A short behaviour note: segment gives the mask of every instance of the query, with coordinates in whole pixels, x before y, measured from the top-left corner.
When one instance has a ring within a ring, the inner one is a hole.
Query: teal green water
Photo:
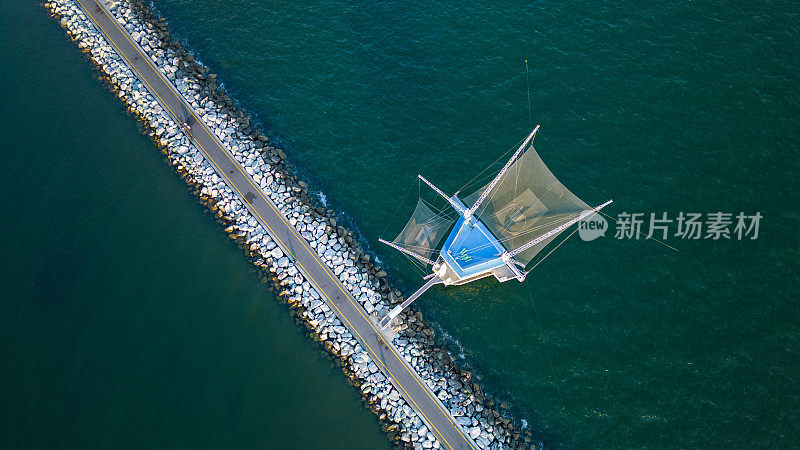
[[[790,2],[731,2],[721,5],[674,2],[566,4],[415,2],[317,2],[156,0],[172,29],[285,147],[294,164],[347,220],[390,269],[395,284],[409,293],[421,283],[416,267],[374,243],[399,231],[417,192],[416,173],[421,173],[448,192],[456,191],[539,122],[537,149],[559,178],[589,203],[616,200],[609,213],[762,212],[760,236],[756,241],[667,239],[680,253],[651,242],[605,238],[588,243],[573,237],[520,284],[485,281],[461,288],[438,288],[417,302],[444,342],[549,445],[559,447],[800,447],[800,332],[798,149],[800,141],[798,7]],[[374,447],[385,444],[376,425],[336,370],[329,367],[264,290],[242,256],[190,196],[110,95],[104,93],[72,46],[35,6],[4,7],[3,24],[3,133],[8,161],[3,184],[4,272],[3,352],[13,364],[3,364],[3,409],[19,411],[4,422],[16,442],[49,444],[66,435],[71,443],[167,445],[287,445],[292,434],[307,433],[297,447]],[[524,59],[530,66],[530,117]],[[28,21],[8,19],[21,10]]]
[[[2,229],[0,327],[0,406],[0,446],[11,448],[57,447],[72,448],[389,448],[375,416],[363,407],[357,393],[294,323],[286,306],[279,304],[236,246],[190,194],[149,139],[138,132],[136,122],[95,78],[90,66],[44,9],[30,1],[0,7],[0,55],[2,68],[0,111],[4,161],[0,204]]]

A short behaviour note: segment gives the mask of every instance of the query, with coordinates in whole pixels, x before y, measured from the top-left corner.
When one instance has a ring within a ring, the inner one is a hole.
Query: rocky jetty
[[[230,236],[238,241],[256,266],[272,279],[277,290],[311,334],[336,360],[362,394],[364,401],[378,416],[385,430],[398,446],[418,448],[441,448],[438,441],[302,274],[295,265],[250,213],[243,203],[215,172],[212,166],[113,49],[74,0],[50,0],[44,4],[101,72],[115,93],[140,120],[171,163],[225,227]],[[337,223],[334,212],[313,204],[307,186],[287,170],[283,151],[270,145],[268,138],[254,128],[250,120],[217,85],[216,76],[199,63],[170,36],[164,19],[159,17],[143,2],[126,0],[109,3],[111,12],[189,102],[201,118],[329,266],[344,285],[371,315],[379,318],[402,299],[402,295],[388,285],[386,272],[372,262],[373,258],[361,250],[352,233]],[[496,409],[467,371],[460,370],[449,353],[435,346],[433,329],[424,322],[420,314],[409,309],[400,316],[393,343],[480,448],[537,448],[539,442]]]

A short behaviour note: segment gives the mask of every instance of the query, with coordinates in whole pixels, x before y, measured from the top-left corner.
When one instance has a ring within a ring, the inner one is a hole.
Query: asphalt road
[[[287,254],[291,255],[296,264],[343,323],[369,353],[374,362],[393,383],[402,396],[423,420],[444,449],[457,449],[478,448],[475,444],[392,344],[371,320],[365,311],[294,227],[285,218],[244,169],[229,153],[178,92],[172,83],[156,68],[154,63],[110,14],[103,0],[77,0],[95,25],[176,121],[190,123],[190,136],[225,181],[240,197],[249,209]],[[187,120],[186,114],[194,116],[193,120]]]

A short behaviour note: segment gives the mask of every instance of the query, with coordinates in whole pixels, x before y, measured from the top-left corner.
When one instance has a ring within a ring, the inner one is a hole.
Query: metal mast
[[[442,197],[449,202],[452,207],[461,215],[465,214],[464,208],[455,201],[452,197],[448,197],[445,193],[438,188],[421,175],[418,175],[418,178],[424,182],[433,190]]]
[[[542,235],[510,252],[507,252],[502,255],[502,258],[505,262],[509,262],[513,257],[522,252],[547,239],[558,234],[567,228],[581,220],[600,211],[600,210],[614,201],[610,200],[592,209],[583,211],[579,216]]]
[[[424,263],[433,266],[434,262],[424,257],[404,248],[386,240],[379,238],[379,242],[383,243],[399,251],[415,258]]]
[[[533,138],[540,127],[538,124],[516,151],[498,174],[487,187],[474,204],[463,214],[465,219],[469,220],[477,209],[488,196],[513,163],[524,149]]]

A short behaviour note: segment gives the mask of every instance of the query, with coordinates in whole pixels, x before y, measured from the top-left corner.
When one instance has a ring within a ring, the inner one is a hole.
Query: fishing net
[[[541,159],[532,146],[516,160],[474,214],[483,222],[508,251],[512,251],[577,217],[583,211],[591,208],[571,192],[554,176]],[[526,265],[559,234],[557,234],[515,256],[516,260]],[[466,205],[472,205],[486,188],[488,185],[465,198]]]
[[[431,256],[439,243],[445,235],[449,228],[454,224],[455,220],[438,214],[433,211],[420,199],[410,219],[404,228],[396,238],[391,242],[427,259],[432,259]]]

